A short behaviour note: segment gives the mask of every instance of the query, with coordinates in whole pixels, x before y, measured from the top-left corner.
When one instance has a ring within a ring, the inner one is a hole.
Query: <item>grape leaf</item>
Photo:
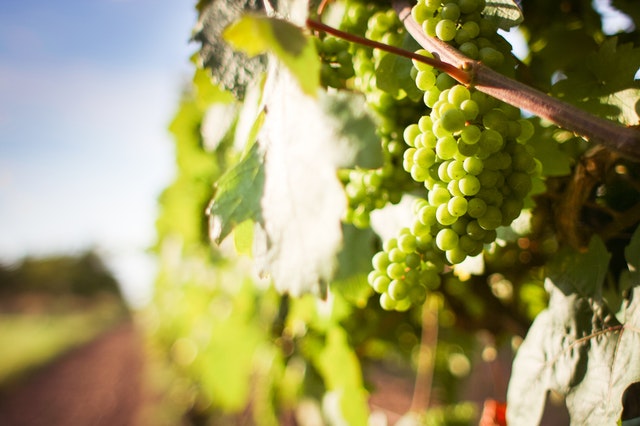
[[[547,274],[557,287],[566,294],[576,293],[585,298],[594,298],[600,300],[602,297],[602,288],[606,276],[611,255],[602,241],[599,237],[594,237],[590,242],[588,249],[585,253],[576,253],[574,249],[567,247],[560,250],[549,264]]]
[[[516,26],[523,21],[523,15],[521,10],[517,3],[512,0],[487,0],[485,8],[482,15],[494,21],[498,26],[500,28],[504,30],[508,30],[512,27]]]
[[[549,128],[545,128],[540,125],[540,119],[536,117],[531,119],[535,129],[535,133],[528,143],[534,150],[535,157],[539,160],[542,166],[542,176],[567,176],[571,171],[571,157],[567,153],[563,151],[561,145],[553,137],[553,132],[555,127]]]
[[[319,98],[320,106],[324,112],[327,120],[331,121],[330,125],[340,137],[335,141],[346,145],[339,150],[351,153],[338,161],[337,165],[344,167],[358,166],[364,168],[376,168],[381,166],[383,159],[380,139],[376,132],[377,124],[367,109],[365,97],[354,93],[342,92],[329,94],[321,93]]]
[[[219,244],[233,229],[237,225],[249,219],[256,221],[260,220],[261,209],[260,202],[264,187],[264,155],[260,150],[258,145],[254,144],[241,161],[225,173],[216,184],[215,195],[207,210],[210,219],[209,230],[212,240]]]
[[[638,124],[638,118],[637,105],[640,98],[640,81],[634,80],[635,75],[640,67],[640,48],[635,48],[630,44],[617,45],[617,38],[613,37],[602,43],[597,52],[593,52],[585,57],[582,61],[578,61],[572,68],[565,70],[567,78],[556,83],[552,88],[553,94],[586,110],[597,115],[629,125]]]
[[[237,49],[243,51],[251,57],[268,51],[274,53],[290,70],[301,86],[303,91],[311,96],[316,95],[319,85],[320,60],[315,50],[315,44],[303,34],[302,29],[287,21],[281,19],[251,14],[247,14],[223,31],[223,38]]]
[[[228,2],[217,0],[206,5],[199,4],[200,14],[198,22],[192,38],[202,44],[198,54],[200,65],[211,70],[214,80],[225,89],[231,92],[239,99],[243,99],[247,85],[266,69],[267,58],[263,55],[250,58],[244,53],[236,51],[223,40],[222,33],[226,27],[237,20],[244,12],[249,11],[259,12],[264,10],[260,0],[245,0]]]
[[[335,268],[335,257],[342,244],[341,220],[346,208],[346,201],[341,183],[337,177],[337,168],[354,162],[362,146],[355,145],[351,133],[351,122],[359,123],[362,118],[357,110],[350,113],[348,98],[343,95],[331,95],[337,105],[333,111],[341,111],[339,115],[332,114],[323,108],[326,103],[305,95],[295,82],[286,68],[275,64],[265,87],[266,113],[264,125],[259,135],[259,142],[265,151],[265,184],[261,207],[266,246],[262,265],[263,271],[270,273],[278,290],[296,295],[310,292],[322,296],[326,293],[326,285],[332,278]]]
[[[627,387],[640,379],[640,366],[634,359],[640,347],[640,313],[638,309],[640,288],[635,286],[632,297],[625,300],[624,322],[620,322],[607,306],[602,297],[602,285],[610,256],[602,257],[604,246],[601,241],[594,240],[586,253],[563,253],[544,284],[550,295],[549,307],[536,318],[516,356],[509,385],[507,410],[508,424],[537,425],[541,416],[547,391],[553,389],[566,396],[566,402],[573,424],[588,425],[616,424],[622,412],[622,396]]]

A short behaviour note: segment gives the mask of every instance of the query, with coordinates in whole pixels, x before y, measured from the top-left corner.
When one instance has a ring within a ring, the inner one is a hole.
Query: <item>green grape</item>
[[[385,252],[389,252],[392,249],[397,247],[397,239],[395,238],[390,238],[383,243],[383,249]]]
[[[419,210],[418,214],[418,218],[420,222],[426,225],[430,226],[435,225],[437,221],[436,218],[436,212],[437,208],[432,203],[431,205],[427,204]]]
[[[383,293],[387,291],[388,288],[391,281],[387,276],[377,276],[373,281],[369,281],[369,282],[371,286],[375,291],[379,293]]]
[[[404,280],[397,279],[393,279],[389,284],[387,292],[392,299],[397,302],[403,299],[407,296],[409,288]]]
[[[461,136],[457,143],[458,154],[464,157],[468,157],[475,156],[478,151],[479,148],[477,144],[474,144],[470,145],[466,143],[462,140]]]
[[[497,50],[491,47],[484,47],[480,49],[479,48],[478,59],[486,65],[492,68],[496,68],[503,64],[504,60],[504,55]]]
[[[458,180],[465,176],[467,172],[464,167],[464,161],[457,160],[453,160],[448,163],[447,169],[447,173],[449,177],[453,180]]]
[[[467,255],[467,254],[464,250],[459,247],[455,247],[455,248],[446,251],[446,257],[450,264],[458,264],[462,262],[466,259]]]
[[[423,168],[416,164],[415,164],[411,167],[410,172],[410,174],[413,179],[417,182],[424,182],[429,178],[429,174],[428,169]]]
[[[393,279],[400,279],[404,274],[405,270],[405,266],[401,263],[390,263],[386,271],[388,276]]]
[[[426,20],[432,16],[435,9],[428,6],[423,2],[418,2],[412,9],[411,13],[413,18],[418,22],[422,22]]]
[[[447,183],[451,181],[451,178],[448,173],[448,162],[444,162],[440,163],[438,167],[438,177],[443,183]]]
[[[438,186],[431,190],[428,194],[428,201],[431,206],[438,206],[441,204],[446,203],[450,200],[451,196],[448,190],[443,186],[438,185]]]
[[[477,10],[481,10],[484,6],[480,7],[480,2],[477,0],[459,0],[458,5],[461,12],[461,13],[468,14],[475,12]]]
[[[417,238],[415,239],[416,243],[416,244],[412,253],[407,254],[406,260],[405,262],[407,266],[408,267],[412,269],[411,273],[416,271],[414,270],[419,267],[421,264],[421,256],[414,251],[417,249]]]
[[[406,233],[401,235],[398,239],[398,249],[404,253],[404,259],[406,262],[406,257],[411,253],[415,252],[417,245],[416,237],[410,233]]]
[[[462,216],[467,213],[468,205],[467,199],[461,196],[453,196],[447,204],[448,212],[453,216],[458,217]]]
[[[372,264],[375,270],[378,271],[382,271],[380,272],[386,271],[387,267],[389,266],[390,262],[388,255],[385,251],[382,251],[375,254],[372,259]]]
[[[447,185],[447,189],[451,195],[453,197],[457,196],[462,197],[466,196],[460,191],[459,186],[459,180],[456,179],[452,179]]]
[[[445,228],[440,230],[436,236],[436,245],[440,250],[445,251],[454,249],[458,246],[459,238],[458,234],[450,228]]]
[[[440,118],[440,123],[442,127],[446,130],[450,132],[454,132],[460,130],[464,127],[465,123],[465,118],[463,114],[460,110],[455,108],[455,106],[448,104],[452,107],[443,112]],[[463,87],[461,86],[455,86],[458,87]]]
[[[517,121],[520,125],[520,133],[516,139],[518,142],[523,143],[527,141],[534,135],[535,129],[533,125],[530,120],[521,119]]]
[[[514,193],[521,197],[526,196],[532,187],[532,183],[531,178],[528,174],[521,172],[514,172],[508,176],[507,181],[508,186],[512,189]]]
[[[436,155],[432,149],[426,148],[418,148],[413,155],[413,160],[416,165],[425,169],[427,169],[436,162]]]
[[[425,105],[432,109],[438,100],[440,95],[440,91],[437,86],[435,86],[425,92],[423,97],[423,101]],[[437,77],[436,79],[436,84],[437,82]]]
[[[487,128],[486,130],[482,131],[482,133],[479,141],[480,147],[485,153],[490,154],[497,152],[504,146],[504,140],[501,134],[497,131]]]
[[[475,256],[481,253],[483,249],[483,242],[479,241],[473,239],[467,235],[461,235],[459,242],[459,248],[463,251],[470,256]]]
[[[436,26],[436,37],[443,41],[450,41],[454,39],[457,31],[456,27],[456,23],[452,20],[448,19],[442,19]]]
[[[457,84],[456,80],[452,78],[452,77],[445,73],[440,73],[436,78],[436,85],[435,87],[441,91],[443,91],[447,89],[449,89]]]
[[[521,198],[508,197],[510,198],[505,199],[501,207],[501,211],[503,218],[502,224],[506,226],[508,225],[519,216],[524,206],[524,203]]]
[[[480,36],[485,37],[489,37],[494,36],[497,30],[497,25],[492,21],[486,18],[482,18],[478,23],[480,28]]]
[[[380,306],[385,310],[390,311],[395,310],[397,304],[396,301],[391,298],[387,292],[381,294],[380,299]]]
[[[468,203],[467,212],[469,216],[475,219],[482,217],[486,213],[487,205],[485,201],[477,197],[469,199]]]
[[[467,144],[471,145],[477,143],[481,138],[482,134],[482,130],[478,127],[474,125],[468,125],[463,128],[460,136],[462,141]]]
[[[427,295],[427,289],[422,285],[415,285],[410,288],[408,296],[412,304],[417,305],[423,304],[426,299]]]
[[[426,19],[422,24],[422,28],[425,34],[431,37],[436,37],[436,28],[440,21],[439,19]]]
[[[469,99],[462,102],[461,101],[460,108],[466,120],[472,120],[476,119],[479,113],[479,107],[475,101]],[[457,87],[462,87],[461,85]]]
[[[404,262],[406,255],[406,253],[398,247],[391,249],[388,254],[389,259],[391,263],[400,263]],[[400,240],[398,240],[398,244],[400,244]]]
[[[457,143],[455,139],[450,135],[443,137],[438,139],[435,149],[437,154],[440,159],[447,160],[453,158],[457,151]]]
[[[481,227],[477,220],[473,220],[468,223],[466,229],[466,235],[467,235],[474,240],[479,241],[483,241],[487,235],[487,230]]]
[[[489,205],[486,210],[484,215],[477,219],[478,223],[483,229],[488,230],[494,230],[499,227],[502,223],[502,213],[499,208]]]
[[[432,70],[427,70],[425,71],[418,71],[415,81],[417,86],[420,90],[424,91],[428,90],[435,85],[436,81],[436,77]]]
[[[459,188],[462,193],[467,196],[472,196],[478,193],[481,187],[479,179],[475,176],[469,174],[459,180]]]
[[[415,250],[419,250],[420,239],[428,235],[430,231],[430,226],[424,224],[418,220],[414,220],[411,226],[410,231],[414,235],[416,239],[416,243]],[[404,263],[407,263],[406,259]],[[407,266],[411,266],[408,263]]]
[[[474,42],[468,41],[463,43],[457,48],[463,53],[463,54],[471,59],[475,59],[474,60],[478,59],[479,55],[479,50],[477,46]]]
[[[412,59],[412,63],[414,67],[418,70],[416,71],[428,72],[426,71],[434,72],[434,68],[430,65],[424,62],[419,61],[414,59]],[[420,49],[415,52],[415,53],[421,56],[427,57],[430,58],[434,58],[433,54],[430,52],[424,49]]]
[[[483,171],[484,167],[484,162],[476,157],[468,157],[463,160],[462,166],[465,172],[475,176],[479,175]]]
[[[461,30],[462,30],[468,33],[471,39],[478,37],[480,32],[480,28],[477,22],[471,21],[467,21],[461,26]]]
[[[449,212],[448,206],[448,202],[442,204],[437,207],[436,214],[436,219],[439,224],[445,226],[449,226],[453,224],[457,221],[457,217],[453,215]]]
[[[430,116],[426,115],[420,118],[418,122],[419,129],[424,133],[429,132],[431,132],[431,128],[433,127],[433,121]]]
[[[441,10],[440,15],[443,20],[442,22],[447,21],[451,21],[454,25],[455,30],[455,21],[459,20],[460,14],[460,10],[459,6],[455,3],[447,3]],[[443,41],[449,41],[442,38],[438,35]],[[452,36],[449,40],[453,39]]]
[[[470,94],[469,90],[465,87],[461,85],[454,85],[447,93],[447,99],[449,103],[455,105],[456,107],[460,107],[464,101],[470,100]]]

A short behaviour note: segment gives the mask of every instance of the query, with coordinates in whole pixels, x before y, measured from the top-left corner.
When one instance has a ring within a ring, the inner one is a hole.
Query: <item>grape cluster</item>
[[[349,51],[349,42],[332,36],[327,36],[322,39],[316,37],[316,49],[321,59],[322,63],[320,76],[322,85],[337,88],[344,88],[347,80],[355,75],[352,59],[352,55]]]
[[[356,76],[350,81],[350,87],[363,93],[369,108],[376,116],[378,123],[377,132],[380,137],[383,157],[382,166],[376,169],[341,170],[339,176],[345,187],[348,203],[345,221],[351,223],[360,228],[368,227],[370,222],[370,212],[389,203],[398,203],[405,192],[415,189],[418,185],[402,170],[402,160],[404,152],[407,148],[402,139],[402,133],[405,126],[416,120],[423,110],[423,103],[408,98],[405,93],[388,93],[378,88],[376,82],[376,71],[385,53],[363,46],[353,45],[350,51]],[[370,39],[398,46],[406,35],[403,26],[392,9],[383,9],[373,3],[354,0],[349,0],[347,4],[341,29],[364,36]]]
[[[404,151],[402,166],[412,179],[423,184],[428,196],[415,200],[411,227],[402,229],[397,237],[384,243],[383,249],[373,257],[373,270],[369,276],[369,283],[380,295],[380,304],[385,309],[405,310],[412,304],[418,303],[428,289],[438,287],[440,280],[438,274],[472,256],[481,254],[485,245],[495,241],[497,227],[509,225],[521,212],[525,199],[532,187],[532,176],[540,169],[526,142],[535,133],[531,122],[522,118],[519,109],[459,84],[449,76],[415,60],[413,74],[417,88],[424,92],[423,101],[429,112],[404,129],[403,138],[408,148]],[[411,12],[427,34],[448,42],[473,58],[479,59],[489,66],[499,68],[505,65],[511,47],[499,41],[495,26],[481,15],[485,0],[420,0]],[[422,50],[417,52],[427,57],[432,55]]]
[[[463,53],[471,59],[482,61],[487,66],[505,71],[512,71],[512,63],[509,59],[510,46],[503,38],[497,35],[497,25],[490,19],[482,16],[482,12],[486,5],[486,0],[419,0],[412,10],[412,15],[417,22],[421,24],[424,32],[428,35],[453,44]]]

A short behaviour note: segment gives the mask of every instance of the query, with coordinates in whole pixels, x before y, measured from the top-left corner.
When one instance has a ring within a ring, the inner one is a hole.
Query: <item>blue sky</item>
[[[148,297],[153,277],[153,261],[143,250],[153,241],[157,197],[174,174],[172,141],[166,129],[176,108],[181,88],[192,72],[189,57],[198,47],[188,41],[196,16],[193,2],[177,0],[101,0],[63,1],[23,0],[0,2],[0,261],[11,262],[25,255],[44,255],[54,253],[73,253],[93,247],[104,255],[125,287],[125,292],[133,303],[139,304]]]

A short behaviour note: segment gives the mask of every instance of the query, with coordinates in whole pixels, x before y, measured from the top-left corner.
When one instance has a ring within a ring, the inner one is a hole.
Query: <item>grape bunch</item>
[[[344,88],[346,85],[346,80],[354,76],[355,72],[353,67],[352,56],[348,50],[349,46],[349,42],[332,36],[327,36],[322,39],[316,37],[316,48],[322,63],[320,76],[322,85],[337,88]]]
[[[408,98],[405,93],[399,92],[391,94],[377,87],[376,80],[376,71],[385,53],[364,46],[352,45],[349,51],[352,57],[355,75],[347,84],[347,88],[356,90],[364,94],[368,107],[376,116],[378,123],[377,132],[380,138],[383,157],[382,166],[375,169],[349,169],[340,171],[339,176],[345,187],[348,205],[345,221],[363,229],[370,225],[370,212],[383,207],[388,203],[398,203],[404,193],[417,188],[416,182],[410,178],[402,168],[403,155],[407,147],[401,138],[404,127],[417,119],[424,109],[421,101]],[[340,29],[388,44],[399,46],[406,34],[402,25],[394,11],[389,9],[384,9],[370,2],[351,0],[346,3],[346,9]]]
[[[403,137],[407,147],[403,155],[403,169],[426,189],[427,197],[415,200],[413,223],[400,231],[399,235],[383,244],[383,250],[377,253],[372,260],[374,270],[369,274],[369,283],[380,296],[380,304],[386,310],[405,310],[422,300],[427,291],[438,286],[440,273],[472,256],[482,253],[485,245],[495,241],[499,226],[508,226],[520,213],[532,186],[532,177],[540,168],[526,142],[534,133],[533,124],[521,116],[520,110],[460,84],[449,76],[423,63],[414,61],[413,75],[417,87],[424,93],[423,102],[429,112],[404,128]],[[427,34],[445,41],[494,68],[506,65],[510,49],[498,36],[495,25],[480,14],[485,5],[485,0],[420,0],[411,12]],[[420,49],[419,54],[431,56],[429,52]]]
[[[412,10],[412,15],[417,22],[421,24],[424,32],[429,36],[438,38],[455,46],[468,57],[475,60],[479,60],[488,66],[497,69],[501,72],[512,73],[514,63],[511,59],[510,52],[511,48],[506,40],[497,34],[497,26],[493,20],[483,16],[482,12],[486,5],[486,0],[419,0]]]

